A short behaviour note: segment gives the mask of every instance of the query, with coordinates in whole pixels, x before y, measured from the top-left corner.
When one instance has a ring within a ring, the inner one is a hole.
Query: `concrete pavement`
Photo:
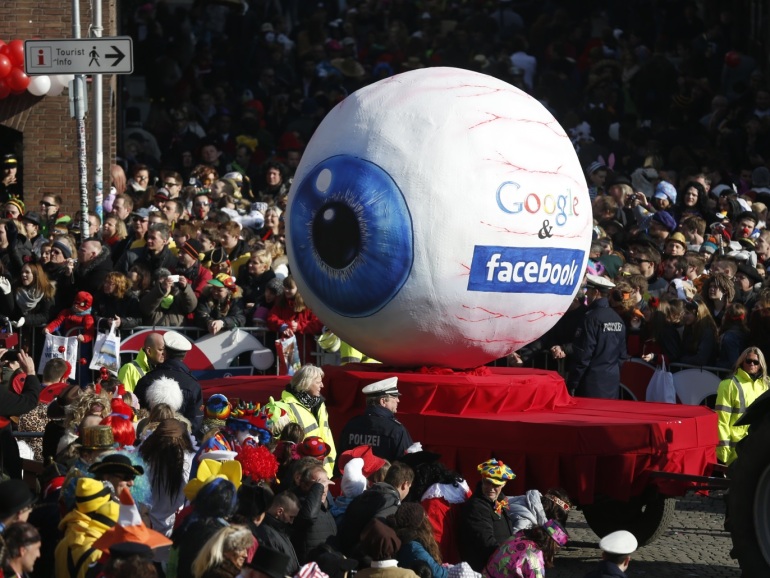
[[[678,499],[674,519],[668,531],[655,542],[636,552],[627,573],[628,577],[667,578],[740,578],[740,571],[736,561],[731,559],[729,555],[732,544],[729,534],[723,530],[725,502],[721,496],[703,496],[691,494]],[[599,539],[589,527],[580,511],[570,515],[568,525],[571,541],[568,546],[557,554],[554,568],[547,570],[547,578],[583,578],[585,574],[594,568],[601,555],[598,545]]]

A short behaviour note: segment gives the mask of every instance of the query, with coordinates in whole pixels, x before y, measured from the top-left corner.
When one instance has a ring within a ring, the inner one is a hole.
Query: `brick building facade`
[[[59,96],[36,97],[27,92],[17,96],[11,95],[0,101],[0,151],[17,153],[22,163],[24,199],[30,209],[38,210],[36,205],[43,193],[52,192],[61,194],[64,201],[64,211],[72,215],[80,208],[76,121],[71,118],[68,93],[67,89]],[[20,0],[16,2],[0,2],[0,40],[43,38],[47,39],[72,38],[72,2],[65,0]],[[105,190],[109,190],[111,165],[116,153],[116,76],[103,75],[103,128],[104,182]],[[102,0],[102,36],[117,36],[117,0]],[[88,170],[89,208],[93,202],[93,125],[89,114],[86,123]],[[81,37],[87,37],[92,17],[90,2],[80,0],[81,24]],[[91,85],[89,81],[88,107],[92,108]]]

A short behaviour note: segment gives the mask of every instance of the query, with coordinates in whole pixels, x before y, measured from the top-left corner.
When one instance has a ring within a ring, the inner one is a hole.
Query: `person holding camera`
[[[12,434],[11,417],[20,416],[34,409],[37,405],[42,386],[35,372],[35,365],[33,359],[24,351],[14,349],[0,350],[0,367],[2,371],[2,387],[0,387],[0,469],[6,473],[12,478],[21,479],[22,475],[22,463],[19,452],[18,446]]]
[[[184,276],[174,275],[166,268],[159,268],[155,275],[155,282],[146,294],[140,299],[140,307],[145,325],[160,326],[180,326],[184,324],[187,315],[195,311],[198,304],[198,300],[193,291],[192,287]]]

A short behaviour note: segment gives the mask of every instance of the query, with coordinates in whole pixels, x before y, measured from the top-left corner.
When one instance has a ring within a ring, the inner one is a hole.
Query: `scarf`
[[[43,298],[43,293],[33,288],[28,289],[26,288],[19,288],[16,293],[15,298],[16,304],[23,313],[25,315],[34,309]]]
[[[290,384],[287,389],[299,402],[309,410],[313,412],[325,401],[323,396],[314,396],[306,392],[302,392],[296,391]]]
[[[91,315],[91,309],[90,307],[86,309],[81,311],[75,311],[74,309],[70,309],[70,311],[73,316],[82,317],[87,315]]]

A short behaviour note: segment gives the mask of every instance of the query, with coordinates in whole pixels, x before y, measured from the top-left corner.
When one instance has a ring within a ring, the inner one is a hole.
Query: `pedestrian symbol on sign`
[[[94,46],[89,54],[89,55],[91,59],[89,63],[89,66],[93,65],[91,64],[96,64],[96,66],[100,66],[98,58],[99,58],[99,55],[97,51],[95,46]]]

